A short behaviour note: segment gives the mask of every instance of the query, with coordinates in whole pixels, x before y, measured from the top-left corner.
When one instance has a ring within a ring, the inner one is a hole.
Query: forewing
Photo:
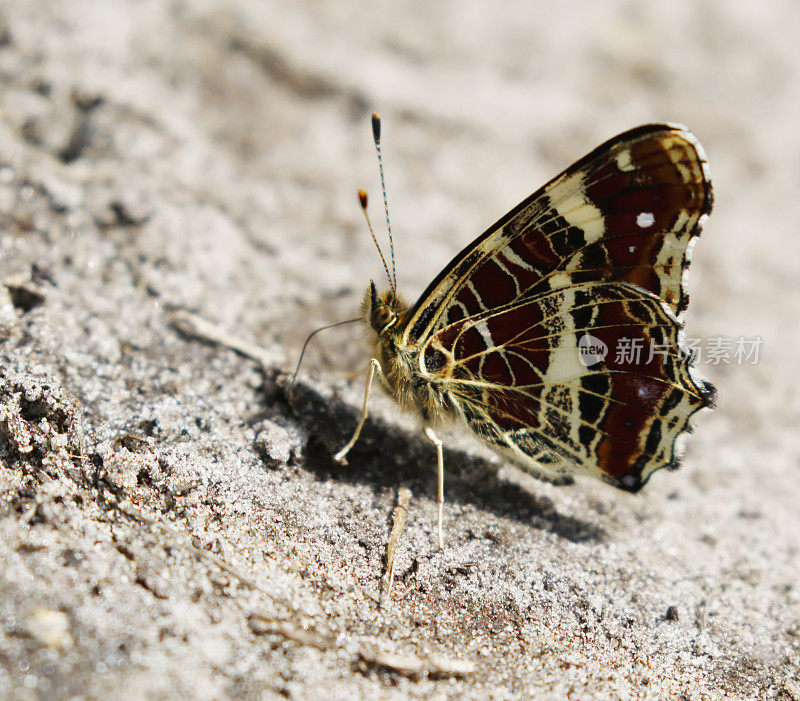
[[[517,206],[460,253],[431,284],[407,315],[404,342],[413,345],[455,321],[577,282],[612,280],[634,284],[661,298],[677,316],[681,314],[689,303],[682,280],[689,263],[688,249],[712,207],[712,192],[705,156],[695,137],[681,126],[652,123],[624,133],[598,147]]]

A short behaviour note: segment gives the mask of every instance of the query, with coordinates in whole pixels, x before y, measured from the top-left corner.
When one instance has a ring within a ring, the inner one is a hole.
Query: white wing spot
[[[648,228],[654,224],[655,220],[653,213],[647,212],[641,212],[637,217],[637,225],[641,228]]]
[[[629,252],[633,253],[636,251],[636,247],[635,245],[631,245],[630,247],[629,245]]]

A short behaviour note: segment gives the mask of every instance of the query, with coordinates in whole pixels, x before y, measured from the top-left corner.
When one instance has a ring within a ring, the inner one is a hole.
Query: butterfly
[[[371,386],[376,375],[389,395],[403,408],[416,412],[437,452],[439,544],[442,548],[443,452],[437,428],[458,421],[503,458],[538,477],[559,484],[570,484],[575,473],[591,474],[620,489],[636,493],[659,468],[676,469],[693,414],[714,404],[715,388],[697,373],[683,338],[682,320],[688,304],[685,282],[693,245],[712,209],[713,195],[706,157],[696,138],[683,126],[667,123],[641,125],[606,141],[517,205],[453,258],[411,307],[402,300],[381,252],[390,287],[381,293],[371,281],[362,303],[361,316],[372,340],[361,418],[350,441],[334,457],[344,464],[364,425]],[[380,118],[374,113],[372,122],[388,219],[380,144]],[[358,193],[366,216],[366,193]],[[622,352],[637,347],[639,354]]]

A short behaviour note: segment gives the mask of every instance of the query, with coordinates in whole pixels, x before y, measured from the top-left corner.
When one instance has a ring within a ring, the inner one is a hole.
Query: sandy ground
[[[800,197],[800,8],[795,2],[404,2],[400,3],[106,0],[101,2],[5,0],[0,8],[0,552],[0,696],[7,698],[128,697],[157,698],[767,698],[800,699],[800,467],[797,350],[800,346]],[[590,480],[556,489],[499,464],[462,435],[446,437],[446,550],[436,549],[434,454],[414,425],[380,397],[348,469],[329,459],[356,423],[367,349],[354,325],[315,338],[293,397],[284,380],[309,329],[354,316],[368,280],[383,274],[354,199],[357,187],[379,193],[367,116],[380,110],[401,289],[412,299],[463,244],[563,167],[611,135],[642,122],[670,120],[689,124],[707,149],[717,194],[715,211],[694,254],[687,333],[700,339],[762,337],[758,363],[701,364],[720,391],[717,411],[701,416],[681,472],[656,475],[643,496],[632,497]],[[174,311],[189,311],[268,352],[262,364],[175,329]],[[391,600],[379,605],[393,510],[403,487],[411,491]]]

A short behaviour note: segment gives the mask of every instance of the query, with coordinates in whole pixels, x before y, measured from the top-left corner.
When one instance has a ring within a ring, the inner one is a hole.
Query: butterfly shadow
[[[332,455],[348,441],[359,418],[359,411],[323,386],[300,380],[291,390],[284,388],[284,395],[288,404],[312,437],[305,449],[304,467],[322,479],[335,479],[349,483],[367,483],[381,488],[406,485],[415,493],[423,493],[436,500],[436,450],[423,434],[370,414],[358,441],[348,455],[348,465],[344,466],[333,460]],[[561,514],[550,497],[534,494],[524,486],[504,478],[499,474],[497,465],[482,457],[448,446],[445,439],[444,453],[445,475],[445,503],[471,504],[500,516],[514,518],[573,542],[598,541],[605,539],[606,532],[597,524]]]

